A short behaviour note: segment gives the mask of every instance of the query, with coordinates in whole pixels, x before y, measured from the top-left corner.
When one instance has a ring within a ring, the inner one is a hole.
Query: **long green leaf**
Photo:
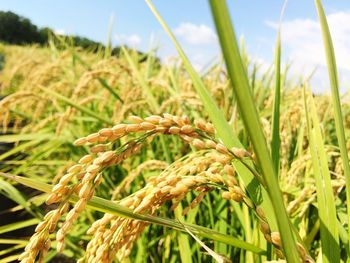
[[[1,178],[0,179],[0,194],[2,194],[13,201],[20,205],[29,212],[32,213],[32,212],[28,204],[25,199],[19,191],[12,185],[6,181]]]
[[[179,249],[181,260],[181,262],[186,263],[192,263],[192,254],[190,245],[189,240],[189,236],[183,233],[179,232],[177,236],[177,238]],[[175,209],[174,213],[176,218],[181,222],[185,221],[184,220],[184,216],[182,214],[183,209],[181,204],[180,203],[176,209]]]
[[[339,93],[339,88],[337,68],[333,45],[331,36],[324,11],[322,5],[321,0],[315,0],[315,3],[317,10],[322,31],[324,45],[327,64],[328,72],[332,94],[332,100],[336,130],[337,137],[344,169],[345,178],[346,186],[346,196],[347,212],[348,222],[350,222],[350,169],[348,153],[346,145],[346,141],[343,121],[343,117]],[[350,240],[350,227],[348,227],[348,239]],[[350,241],[349,243],[349,252],[350,250]]]
[[[340,262],[339,235],[338,230],[336,211],[330,173],[328,167],[327,155],[324,148],[324,144],[321,132],[320,125],[316,111],[315,105],[312,96],[307,96],[304,87],[304,103],[307,120],[308,133],[310,142],[309,146],[310,148],[314,173],[316,183],[318,210],[320,221],[322,256],[323,262],[335,263]],[[311,117],[309,114],[310,110]]]
[[[1,155],[0,156],[0,161],[1,161],[14,154],[22,152],[27,149],[32,147],[38,144],[43,140],[39,139],[37,140],[35,140],[24,143],[21,144],[6,152]]]
[[[16,250],[22,249],[27,245],[23,244],[18,244],[13,246],[12,246],[6,249],[1,250],[0,252],[0,256],[2,257],[7,254],[12,255],[14,254],[12,253]],[[0,262],[3,262],[1,258]]]
[[[20,229],[27,227],[32,226],[40,222],[39,219],[35,218],[27,220],[24,221],[21,221],[5,225],[0,226],[0,234],[6,233],[9,232]]]
[[[218,133],[219,137],[228,148],[235,147],[243,148],[243,147],[237,136],[233,131],[222,112],[218,107],[200,77],[194,69],[172,32],[163,19],[149,0],[145,1],[157,19],[171,39],[176,48],[178,53],[181,58],[184,65],[193,82],[194,87],[199,95],[206,110]],[[273,208],[267,192],[261,185],[258,180],[247,167],[240,162],[234,162],[233,164],[239,176],[241,177],[252,200],[256,206],[260,206],[264,211],[270,226],[273,231],[277,230],[277,226],[276,219],[273,215]]]
[[[280,134],[279,130],[280,122],[280,111],[281,89],[281,23],[278,32],[275,50],[275,84],[274,95],[273,108],[272,117],[271,150],[271,154],[274,167],[277,175],[279,174],[280,152]]]
[[[144,92],[146,96],[149,101],[149,103],[153,110],[156,111],[158,108],[158,103],[152,93],[149,86],[137,67],[137,66],[131,57],[128,51],[123,47],[121,47],[122,51],[132,70],[132,71],[140,84],[143,92]]]
[[[19,244],[26,245],[28,242],[28,240],[14,239],[0,239],[0,244]]]
[[[51,133],[29,133],[25,134],[17,134],[1,135],[0,138],[0,142],[4,142],[8,143],[15,142],[23,141],[42,140],[49,139],[55,136],[55,134]]]
[[[135,213],[130,209],[124,207],[115,202],[94,196],[88,203],[88,207],[94,210],[112,214],[122,217],[145,221],[151,223],[153,223],[172,228],[179,231],[187,232],[185,227],[195,234],[204,237],[217,241],[218,241],[261,255],[265,255],[266,251],[254,245],[232,237],[201,226],[190,224],[182,223],[166,218]],[[51,192],[52,186],[48,184],[27,178],[0,172],[0,176],[10,179],[27,186],[47,193]],[[70,199],[71,202],[76,202],[80,198],[74,194]]]
[[[173,42],[181,58],[188,73],[193,81],[194,86],[197,92],[200,97],[207,112],[214,124],[218,129],[219,137],[225,142],[232,142],[230,147],[235,146],[241,145],[239,141],[228,124],[223,114],[218,107],[215,102],[208,90],[205,86],[203,82],[193,67],[177,41],[175,37],[160,15],[149,0],[146,0],[146,2],[150,8],[153,13],[156,17]]]
[[[207,246],[197,237],[189,230],[185,227],[185,229],[196,241],[211,257],[218,263],[224,263],[225,261],[224,257],[220,255],[211,249]]]
[[[105,79],[104,79],[100,77],[97,78],[100,83],[102,86],[103,87],[109,91],[112,95],[122,103],[124,103],[124,102],[115,90],[111,87],[110,86]]]
[[[248,80],[247,73],[243,65],[231,20],[225,0],[212,0],[209,1],[224,57],[227,69],[237,101],[244,124],[251,139],[257,159],[262,171],[263,176],[267,186],[267,190],[271,199],[281,236],[284,250],[288,262],[299,262],[299,256],[295,240],[286,211],[283,201],[281,191],[279,187],[275,169],[273,165],[260,122],[251,91]]]
[[[1,263],[5,263],[12,262],[16,261],[20,255],[21,254],[14,254],[16,255],[11,255],[7,257],[1,259]]]

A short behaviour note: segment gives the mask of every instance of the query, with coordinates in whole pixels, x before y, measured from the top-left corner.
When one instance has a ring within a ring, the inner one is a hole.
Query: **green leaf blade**
[[[340,261],[339,235],[336,211],[330,173],[328,166],[327,156],[324,148],[324,144],[320,127],[320,123],[317,116],[316,109],[312,96],[307,96],[304,89],[304,105],[307,118],[307,124],[310,144],[309,145],[311,153],[317,192],[317,197],[318,209],[320,221],[322,255],[323,262],[335,263]],[[307,106],[311,103],[310,108]],[[310,103],[308,103],[308,98]]]
[[[204,237],[225,243],[226,244],[250,251],[259,255],[265,255],[266,251],[254,245],[228,235],[223,234],[211,229],[193,224],[181,223],[171,219],[155,216],[135,213],[130,209],[122,206],[115,202],[98,197],[93,197],[88,203],[87,207],[94,210],[115,215],[122,217],[127,218],[145,221],[151,223],[157,224],[183,232],[187,232],[185,227],[195,234]],[[0,172],[0,176],[10,179],[34,189],[48,193],[50,193],[52,188],[51,185],[28,178],[22,177]],[[71,195],[69,201],[74,203],[78,201],[79,197],[75,195]],[[31,225],[35,222],[30,221]],[[38,219],[34,219],[38,223]],[[1,233],[1,226],[0,231]]]
[[[339,88],[337,67],[336,62],[332,40],[325,13],[322,6],[321,0],[315,0],[315,3],[318,14],[322,32],[324,46],[328,72],[332,94],[332,100],[336,130],[337,138],[340,150],[346,181],[346,194],[347,214],[348,222],[350,222],[350,169],[349,158],[346,143],[345,131],[343,121],[343,117],[342,110],[339,93]],[[348,227],[348,239],[350,239],[350,227]],[[348,251],[350,251],[350,241],[349,243]]]
[[[228,74],[231,80],[233,89],[236,96],[242,118],[245,126],[251,139],[253,146],[267,186],[267,190],[271,199],[281,236],[285,254],[288,262],[299,262],[299,257],[294,236],[290,224],[282,198],[281,191],[279,187],[275,170],[267,146],[253,98],[249,84],[246,71],[243,64],[233,28],[227,6],[224,0],[215,1],[209,0],[210,4],[226,65]]]

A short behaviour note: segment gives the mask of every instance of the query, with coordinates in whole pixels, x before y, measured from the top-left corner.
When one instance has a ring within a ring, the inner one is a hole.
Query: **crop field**
[[[289,77],[289,65],[281,67],[281,41],[278,33],[275,51],[275,61],[265,70],[246,53],[243,45],[238,45],[224,0],[209,2],[223,54],[223,61],[212,66],[200,74],[196,72],[164,21],[149,1],[146,1],[179,52],[178,62],[172,65],[162,64],[154,51],[143,54],[122,46],[119,56],[111,55],[108,49],[92,52],[72,46],[67,39],[59,38],[43,47],[33,45],[21,46],[0,44],[0,54],[4,57],[0,77],[0,249],[0,262],[156,262],[347,262],[350,257],[349,231],[350,171],[348,155],[350,148],[350,102],[348,93],[340,94],[332,42],[321,2],[315,1],[322,32],[330,82],[328,94],[312,94],[308,76]]]

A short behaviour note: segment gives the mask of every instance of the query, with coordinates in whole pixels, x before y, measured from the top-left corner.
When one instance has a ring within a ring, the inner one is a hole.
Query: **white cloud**
[[[206,65],[207,67],[209,62],[210,64],[210,58],[209,58],[204,54],[200,53],[196,53],[191,56],[191,61],[194,68],[199,72],[200,72],[205,69]]]
[[[315,67],[319,68],[315,74],[314,81],[323,86],[329,86],[328,77],[326,71],[326,62],[322,37],[319,21],[310,19],[296,19],[288,21],[282,23],[282,47],[293,62],[294,67],[294,71],[298,71],[306,74],[312,71]],[[340,81],[342,77],[350,74],[350,9],[349,11],[335,12],[327,16],[328,22],[332,37],[334,46],[337,64],[340,74]],[[277,24],[273,22],[266,22],[269,27],[277,28]]]
[[[141,44],[142,40],[140,36],[136,34],[127,35],[121,34],[119,36],[119,34],[115,36],[115,38],[119,43],[120,44],[124,44],[134,48],[138,47]]]
[[[63,29],[54,29],[54,33],[57,35],[66,35],[66,31]]]
[[[208,26],[203,24],[197,25],[192,23],[186,22],[187,23],[182,23],[177,27],[173,30],[174,34],[179,37],[186,41],[187,43],[195,45],[212,44],[216,44],[217,42],[217,37],[213,29]]]

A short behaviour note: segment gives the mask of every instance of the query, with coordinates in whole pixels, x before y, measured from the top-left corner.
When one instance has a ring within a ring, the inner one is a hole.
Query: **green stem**
[[[350,170],[349,159],[346,144],[345,133],[343,121],[343,117],[339,93],[339,88],[337,67],[336,62],[332,40],[327,21],[322,5],[321,0],[315,0],[315,3],[317,10],[321,26],[324,45],[328,71],[330,82],[332,94],[332,101],[334,114],[334,118],[336,130],[337,137],[343,164],[346,186],[345,188],[346,192],[346,198],[347,214],[348,222],[350,222]],[[350,227],[348,227],[348,239],[350,240]],[[350,249],[350,242],[349,243],[349,251]]]
[[[280,29],[278,33],[275,52],[275,85],[273,110],[272,127],[271,150],[272,159],[273,163],[277,176],[278,176],[279,172],[280,152],[280,136],[279,132],[280,120],[279,122],[280,114],[280,107],[281,87],[280,70],[281,52],[281,48]]]
[[[262,129],[249,84],[246,72],[243,65],[231,20],[225,0],[210,0],[209,2],[217,30],[227,69],[237,101],[244,124],[251,139],[258,162],[260,164],[262,173],[267,186],[267,190],[271,199],[281,236],[285,255],[288,262],[300,262],[295,240],[286,211],[283,201],[276,174]]]
[[[179,222],[171,219],[148,215],[135,213],[130,209],[122,206],[115,202],[97,197],[94,197],[88,202],[87,206],[91,209],[105,213],[107,213],[126,218],[134,219],[169,227],[182,232],[187,232],[186,228],[190,230],[194,234],[217,241],[218,241],[243,249],[248,250],[259,255],[265,255],[266,251],[252,244],[246,242],[218,232],[208,228],[196,225]],[[51,192],[52,186],[42,182],[19,176],[0,172],[0,176],[4,177],[37,190],[49,193]],[[79,197],[75,195],[71,195],[68,200],[74,203],[78,201]]]

